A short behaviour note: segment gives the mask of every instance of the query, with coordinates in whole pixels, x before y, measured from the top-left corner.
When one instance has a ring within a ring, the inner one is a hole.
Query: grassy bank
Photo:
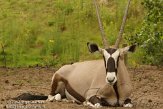
[[[66,63],[100,58],[101,56],[98,54],[90,54],[87,49],[86,42],[95,42],[102,46],[100,33],[94,7],[91,0],[77,0],[38,0],[0,0],[0,42],[1,46],[0,49],[0,65],[2,66],[6,65],[10,67],[31,66],[39,65],[44,66],[56,65],[59,66]],[[128,0],[111,0],[107,5],[100,5],[101,16],[103,23],[105,31],[109,40],[109,44],[114,44],[117,35],[120,27],[123,15],[124,10]],[[135,34],[136,31],[140,26],[144,16],[144,10],[141,4],[141,0],[139,1],[133,0],[130,7],[127,23],[125,28],[124,37],[129,37]],[[140,60],[134,57],[133,64]],[[124,39],[122,43],[127,43]],[[137,53],[138,57],[140,55]]]

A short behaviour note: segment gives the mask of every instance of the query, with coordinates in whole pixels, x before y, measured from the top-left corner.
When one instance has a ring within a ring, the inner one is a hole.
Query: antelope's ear
[[[101,51],[101,47],[100,49],[97,44],[93,43],[91,43],[87,42],[87,45],[90,52],[93,53],[97,51]]]
[[[128,46],[121,49],[120,50],[120,54],[126,54],[128,52],[134,52],[136,48],[136,44],[130,46]]]
[[[131,52],[134,52],[136,48],[136,44],[129,46],[129,50],[127,51]]]

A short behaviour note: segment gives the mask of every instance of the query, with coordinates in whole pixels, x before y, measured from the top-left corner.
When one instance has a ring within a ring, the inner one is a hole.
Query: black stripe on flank
[[[63,82],[64,82],[64,83],[66,87],[67,92],[73,97],[77,100],[81,102],[84,102],[85,100],[85,98],[79,94],[79,93],[74,90],[66,79],[62,77],[58,74],[56,74],[57,80],[59,80]],[[78,102],[77,101],[77,103],[78,103]]]
[[[66,85],[66,89],[70,95],[74,97],[76,99],[81,102],[84,102],[85,100],[85,98],[78,93],[71,87],[69,83]]]
[[[93,96],[89,99],[89,103],[90,101],[94,106],[94,104],[99,103],[101,104],[102,103],[100,99],[101,98],[99,98],[95,95]]]

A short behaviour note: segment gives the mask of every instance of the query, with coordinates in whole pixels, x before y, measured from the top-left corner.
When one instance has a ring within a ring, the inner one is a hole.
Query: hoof
[[[123,107],[127,107],[132,108],[133,106],[133,104],[129,103],[125,104],[124,103]]]
[[[103,107],[99,104],[101,103],[97,103],[93,105],[91,102],[87,101],[86,101],[82,104],[85,106],[89,106],[95,108],[100,108]]]
[[[61,95],[60,94],[56,94],[55,97],[56,102],[57,101],[61,101]]]
[[[59,94],[54,95],[56,96],[49,95],[47,100],[45,101],[51,101],[49,102],[57,101],[61,101],[61,95]]]
[[[95,105],[94,103],[94,108],[100,108],[103,107],[99,104],[101,103],[96,103]]]
[[[55,96],[49,95],[48,94],[48,99],[45,101],[48,101],[53,102],[55,98]]]

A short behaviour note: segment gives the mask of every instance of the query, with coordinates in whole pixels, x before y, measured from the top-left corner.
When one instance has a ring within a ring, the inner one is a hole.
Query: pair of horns
[[[114,46],[115,48],[119,48],[119,45],[122,39],[122,37],[124,30],[125,25],[127,18],[128,11],[130,3],[131,0],[128,0],[128,1],[125,11],[123,18],[123,19],[120,29],[119,33],[117,37],[117,39]],[[94,1],[95,9],[96,7],[96,12],[98,20],[99,26],[101,33],[102,40],[104,47],[104,48],[108,48],[109,47],[109,43],[108,42],[105,34],[104,31],[100,16],[99,10],[96,0],[92,0]]]

